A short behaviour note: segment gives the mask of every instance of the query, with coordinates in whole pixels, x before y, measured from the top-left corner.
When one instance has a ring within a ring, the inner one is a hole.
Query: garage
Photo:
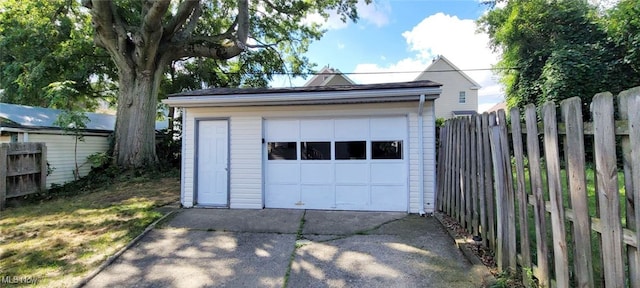
[[[265,207],[271,208],[325,209],[383,211],[407,211],[408,198],[407,181],[407,159],[405,146],[408,126],[406,116],[338,118],[269,119],[265,120],[266,163],[265,176]]]
[[[337,86],[278,88],[215,88],[185,92],[169,96],[164,103],[181,109],[183,123],[181,201],[183,207],[205,207],[235,209],[262,209],[269,208],[378,211],[399,211],[424,214],[432,212],[435,207],[435,124],[434,101],[441,91],[440,84],[429,81]]]

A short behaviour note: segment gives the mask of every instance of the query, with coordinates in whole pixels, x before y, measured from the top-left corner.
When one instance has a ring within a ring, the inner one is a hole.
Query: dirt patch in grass
[[[67,191],[69,196],[56,197],[37,203],[28,203],[2,211],[0,217],[0,277],[9,277],[13,279],[37,279],[37,286],[56,287],[67,287],[72,286],[88,273],[142,232],[146,226],[163,215],[154,208],[179,201],[179,177],[174,175],[152,176],[122,177],[105,185],[76,193]]]

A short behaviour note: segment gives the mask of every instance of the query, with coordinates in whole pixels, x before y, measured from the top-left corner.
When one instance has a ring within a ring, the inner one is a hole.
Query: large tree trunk
[[[158,88],[162,75],[162,68],[156,68],[156,71],[137,71],[133,69],[121,69],[119,77],[119,88],[116,129],[115,134],[114,161],[118,166],[126,168],[137,168],[154,167],[158,161],[155,151],[155,122],[156,116]]]
[[[156,165],[158,161],[155,152],[155,123],[158,88],[165,68],[171,61],[193,57],[206,57],[218,59],[229,59],[238,55],[245,51],[249,28],[249,0],[237,0],[238,12],[235,20],[227,30],[221,34],[191,39],[203,9],[198,1],[180,1],[177,7],[171,6],[171,0],[142,1],[141,25],[137,26],[129,23],[127,17],[121,17],[115,1],[101,0],[82,0],[83,5],[90,10],[95,31],[94,40],[96,45],[107,50],[118,68],[119,88],[114,154],[114,164],[124,168],[140,168]],[[166,12],[172,9],[169,18]]]

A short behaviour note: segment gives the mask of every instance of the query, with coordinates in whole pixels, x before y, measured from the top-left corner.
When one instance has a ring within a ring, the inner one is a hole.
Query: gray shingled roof
[[[53,128],[57,129],[60,127],[54,124],[58,116],[63,111],[55,109],[28,106],[4,103],[0,103],[0,119],[7,120],[12,124],[2,121],[2,126],[10,126],[24,128]],[[87,112],[86,114],[90,121],[87,124],[87,130],[114,131],[116,119],[114,115],[94,113]],[[156,129],[158,130],[167,128],[167,121],[156,122]]]

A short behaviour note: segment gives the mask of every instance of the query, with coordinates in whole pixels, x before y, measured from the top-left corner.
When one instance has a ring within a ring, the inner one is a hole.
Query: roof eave
[[[412,88],[378,89],[366,90],[340,91],[332,91],[293,93],[269,93],[225,95],[186,96],[170,97],[162,101],[165,104],[176,107],[220,107],[243,106],[275,106],[298,105],[339,104],[368,103],[393,102],[418,101],[420,95],[424,94],[427,100],[434,100],[438,98],[441,92],[441,88],[429,87],[414,87]]]

